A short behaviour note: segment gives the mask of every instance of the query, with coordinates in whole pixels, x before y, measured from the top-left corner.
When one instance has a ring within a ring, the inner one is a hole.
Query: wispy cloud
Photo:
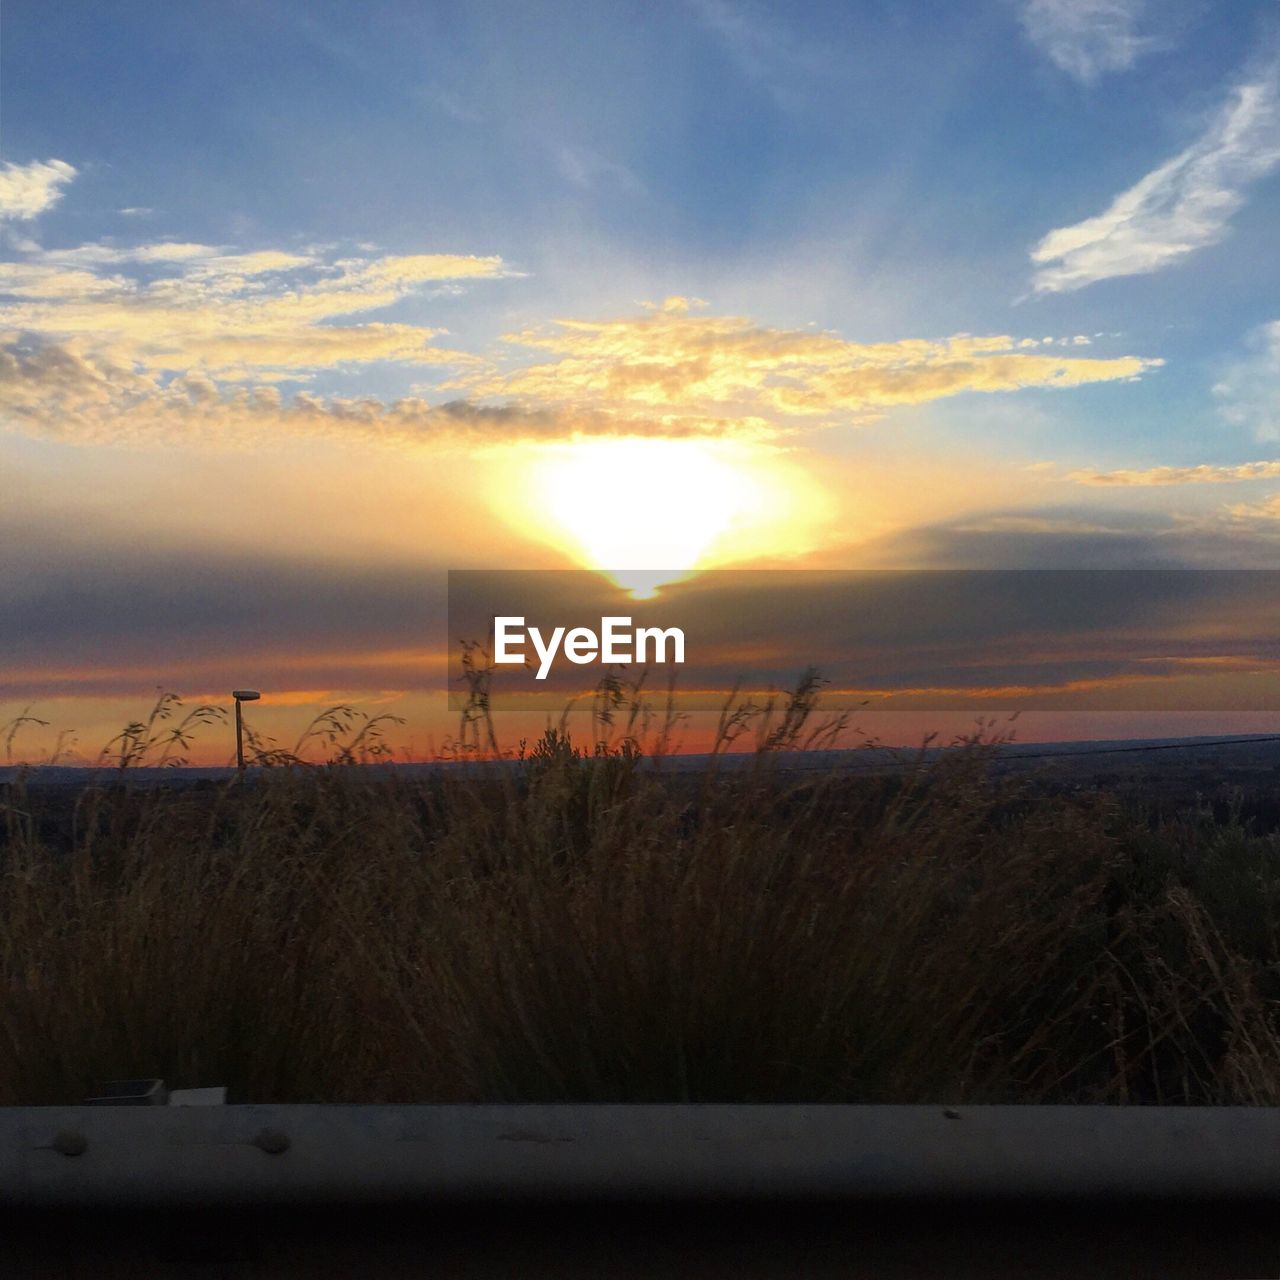
[[[779,22],[775,16],[750,0],[688,0],[691,6],[705,28],[721,42],[740,74],[765,89],[780,108],[793,109],[803,101],[809,78],[822,69],[825,59],[817,48],[799,40],[793,30]]]
[[[82,441],[179,439],[235,443],[270,434],[308,433],[417,444],[455,445],[622,433],[762,439],[800,426],[871,421],[890,408],[970,391],[996,392],[1136,378],[1162,361],[1140,357],[1092,358],[1078,351],[1088,338],[978,336],[853,344],[832,333],[768,328],[744,317],[696,315],[704,302],[677,297],[617,321],[568,320],[506,336],[508,343],[550,355],[514,372],[500,372],[486,359],[435,342],[446,330],[368,316],[416,294],[517,274],[497,256],[433,253],[386,255],[369,246],[345,258],[324,247],[248,250],[193,241],[153,240],[136,243],[94,242],[50,250],[25,241],[0,269],[0,405],[16,428]],[[279,384],[375,362],[452,368],[454,376],[432,390],[468,397],[440,406],[416,395],[393,400],[281,393]],[[51,206],[76,170],[62,161],[5,169],[0,212],[25,218]],[[630,172],[580,148],[560,156],[570,181],[627,183]],[[746,51],[760,33],[742,11],[715,0],[704,12]]]
[[[1247,338],[1248,354],[1231,365],[1213,389],[1222,417],[1232,425],[1247,428],[1260,440],[1280,440],[1280,320],[1259,326]]]
[[[1073,471],[1066,478],[1074,483],[1102,487],[1150,487],[1234,483],[1280,477],[1280,460],[1263,460],[1231,465],[1200,464],[1189,466],[1160,466],[1144,469],[1119,469],[1107,471],[1084,469]]]
[[[51,159],[47,161],[34,161],[25,165],[7,163],[0,167],[0,220],[30,220],[56,205],[63,195],[63,189],[76,175],[76,168],[63,160]]]
[[[1146,7],[1145,0],[1023,0],[1020,6],[1020,19],[1027,38],[1061,69],[1087,85],[1105,73],[1127,70],[1143,55],[1161,47],[1162,41],[1153,35],[1140,33],[1140,22]]]
[[[70,352],[114,366],[241,380],[381,360],[460,365],[475,358],[431,344],[441,330],[403,323],[351,322],[349,318],[390,306],[426,284],[495,278],[512,273],[498,257],[432,254],[326,259],[317,254],[264,250],[240,253],[196,243],[161,242],[122,248],[99,244],[35,254],[20,262],[0,263],[0,327],[66,346]]]
[[[1274,524],[1280,521],[1280,493],[1273,493],[1258,502],[1234,504],[1227,508],[1227,515],[1237,521],[1249,524]]]
[[[405,570],[403,563],[351,563],[334,556],[323,559],[278,547],[172,547],[165,538],[135,539],[109,523],[87,520],[68,530],[11,518],[0,511],[0,540],[29,548],[24,564],[10,556],[0,568],[0,584],[7,606],[0,614],[0,643],[7,658],[0,679],[0,698],[116,692],[147,693],[162,679],[175,681],[166,688],[233,687],[229,669],[252,667],[268,689],[420,688],[436,675],[430,650],[443,600],[443,576]],[[226,639],[230,627],[240,636],[231,655]]]
[[[690,413],[754,414],[784,421],[869,421],[897,405],[918,404],[968,391],[1005,392],[1028,387],[1063,387],[1136,378],[1162,361],[1134,356],[1093,358],[1044,349],[1053,340],[960,334],[943,340],[911,339],[872,344],[850,342],[832,333],[764,327],[745,317],[696,315],[690,299],[672,298],[640,315],[605,321],[559,320],[552,327],[505,335],[506,342],[550,352],[557,358],[508,373],[466,375],[453,384],[474,396],[508,396],[533,404],[566,404],[620,414],[667,415],[673,422]]]
[[[1191,145],[1114,199],[1104,212],[1076,224],[1051,231],[1031,250],[1036,293],[1072,291],[1102,280],[1155,272],[1227,236],[1231,217],[1244,204],[1248,188],[1280,165],[1280,64],[1272,63],[1264,74],[1236,87],[1202,135]]]
[[[255,382],[222,382],[196,371],[174,376],[115,363],[100,355],[85,355],[64,344],[29,342],[0,347],[0,415],[9,429],[79,445],[124,444],[149,446],[177,441],[188,447],[237,450],[258,448],[266,439],[326,439],[402,449],[463,450],[585,437],[644,435],[756,439],[769,433],[766,424],[753,419],[686,415],[676,424],[657,414],[647,419],[563,406],[546,409],[479,405],[459,400],[436,405],[417,395],[390,400],[375,397],[321,396],[305,390],[286,396],[261,372]]]
[[[429,84],[411,91],[411,97],[433,108],[443,112],[456,122],[464,124],[474,124],[481,123],[485,117],[471,102],[462,96],[438,85]]]
[[[96,267],[129,263],[152,264],[185,263],[198,270],[227,273],[254,274],[269,270],[284,270],[315,264],[319,259],[313,254],[302,255],[272,250],[243,254],[232,253],[224,248],[189,242],[160,241],[127,247],[90,243],[69,249],[41,251],[38,262],[44,264]]]
[[[562,176],[570,183],[581,190],[590,190],[602,187],[610,187],[630,195],[643,194],[644,185],[634,172],[623,164],[610,160],[589,148],[578,146],[561,146],[554,152],[556,165]]]
[[[410,325],[322,323],[371,302],[379,289],[399,284],[408,259],[346,264],[325,291],[280,293],[278,284],[237,275],[194,282],[182,274],[177,294],[156,302],[133,280],[68,266],[11,263],[6,287],[14,302],[0,313],[0,325],[27,322],[0,347],[0,407],[11,427],[79,443],[166,441],[241,447],[281,435],[341,438],[405,447],[463,448],[608,435],[721,438],[760,442],[806,426],[870,421],[894,405],[919,403],[967,391],[1008,391],[1135,378],[1161,361],[1132,356],[1104,359],[1046,352],[1040,340],[965,336],[859,345],[830,334],[765,328],[741,317],[693,316],[682,298],[623,321],[563,321],[552,330],[509,335],[509,341],[550,350],[557,358],[503,374],[475,356],[428,346],[432,331]],[[462,398],[440,405],[416,394],[395,400],[282,392],[276,383],[304,378],[310,370],[382,359],[472,366],[475,372],[434,384],[435,392],[456,391]]]
[[[304,393],[286,401],[275,384],[380,361],[456,367],[480,362],[477,356],[436,344],[442,329],[365,318],[424,289],[516,275],[498,256],[432,254],[335,256],[331,249],[238,251],[196,242],[159,241],[122,245],[95,242],[51,251],[32,245],[18,261],[0,262],[0,403],[7,426],[78,442],[188,440],[194,443],[245,444],[270,432],[406,440],[480,438],[500,429],[501,413],[475,417],[411,397],[390,402],[337,396],[326,400]],[[548,429],[534,417],[523,426],[529,435]]]

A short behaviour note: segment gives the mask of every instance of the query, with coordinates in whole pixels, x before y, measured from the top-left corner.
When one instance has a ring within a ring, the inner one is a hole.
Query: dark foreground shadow
[[[952,1277],[1229,1278],[1280,1277],[1280,1215],[1275,1204],[1041,1204],[1023,1202],[958,1205],[719,1203],[697,1206],[666,1203],[426,1206],[414,1209],[344,1208],[256,1211],[6,1211],[0,1214],[0,1275],[47,1278],[219,1278],[314,1277],[325,1280],[365,1277],[594,1277],[621,1280],[643,1277],[877,1277]]]

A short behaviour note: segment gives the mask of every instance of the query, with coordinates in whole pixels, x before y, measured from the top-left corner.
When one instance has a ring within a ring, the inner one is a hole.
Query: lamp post
[[[231,691],[235,702],[235,712],[237,763],[239,776],[243,778],[245,767],[243,748],[243,736],[241,704],[246,701],[258,700],[261,696],[260,692],[255,690],[240,689]]]

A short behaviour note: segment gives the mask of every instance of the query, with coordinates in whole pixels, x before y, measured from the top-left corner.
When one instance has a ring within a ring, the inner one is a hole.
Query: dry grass
[[[377,744],[366,724],[359,752],[335,745],[336,766],[310,769],[258,744],[264,767],[250,785],[147,791],[129,785],[129,764],[71,803],[20,782],[1,789],[0,1104],[78,1101],[108,1077],[161,1075],[173,1086],[226,1083],[236,1101],[883,1101],[1280,1102],[1280,840],[1193,816],[1148,823],[1103,794],[1066,799],[995,774],[984,734],[937,762],[911,761],[892,777],[798,776],[778,767],[779,752],[826,742],[839,724],[816,722],[816,682],[807,680],[776,713],[737,704],[726,711],[723,740],[754,731],[758,749],[748,770],[681,774],[641,749],[663,741],[615,688],[597,704],[589,756],[557,729],[507,771],[455,770],[427,778],[377,774],[354,763]],[[486,701],[473,700],[472,739],[496,741]]]

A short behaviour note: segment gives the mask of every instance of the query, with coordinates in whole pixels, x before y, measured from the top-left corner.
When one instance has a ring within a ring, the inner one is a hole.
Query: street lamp
[[[258,700],[261,696],[260,692],[255,690],[239,689],[231,691],[235,702],[235,713],[236,735],[237,759],[239,775],[243,777],[245,766],[243,747],[243,739],[241,702]]]

